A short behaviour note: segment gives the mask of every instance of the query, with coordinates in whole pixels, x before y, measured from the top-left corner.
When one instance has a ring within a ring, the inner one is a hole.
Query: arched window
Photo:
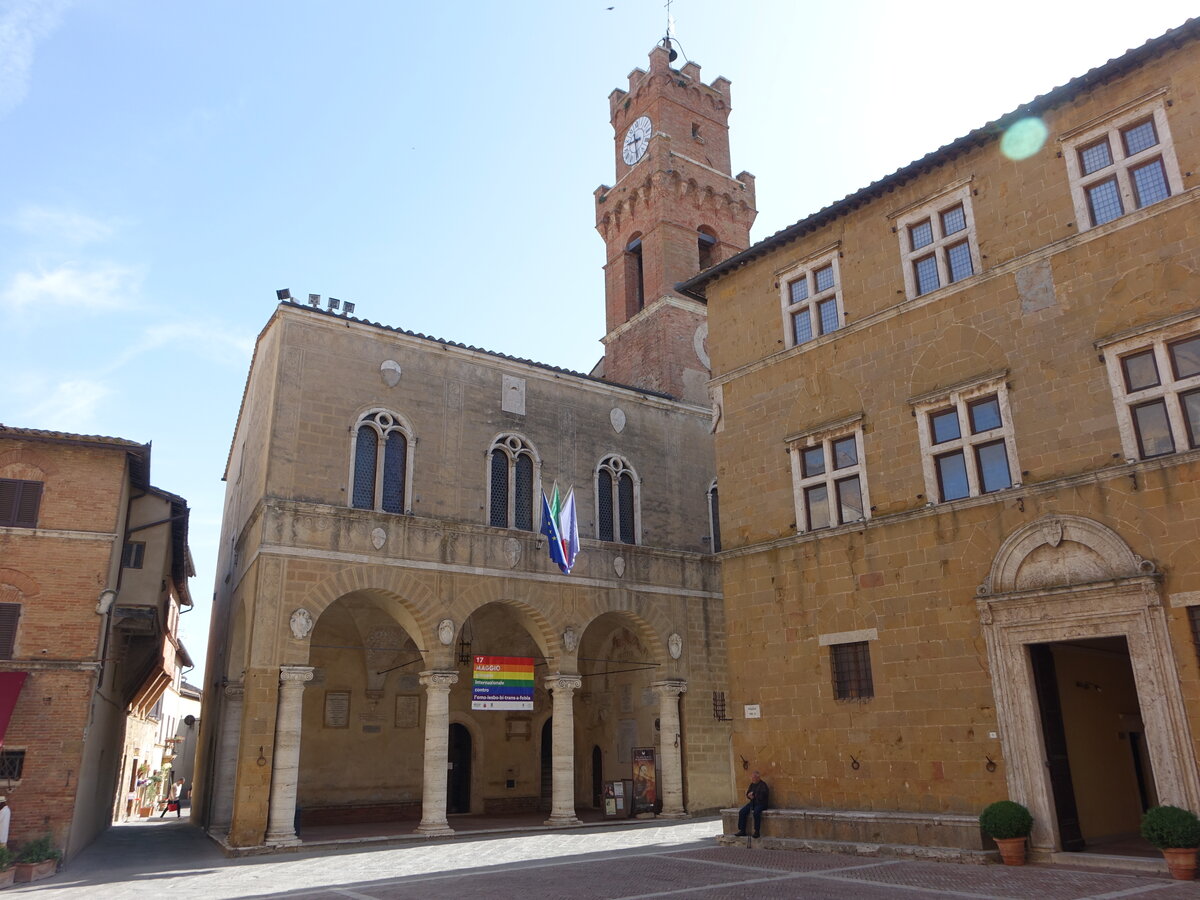
[[[630,240],[625,249],[625,271],[624,269],[627,317],[631,317],[644,308],[645,302],[644,279],[644,267],[641,235],[637,234]]]
[[[538,486],[540,465],[535,449],[520,435],[506,434],[496,438],[488,452],[489,510],[489,524],[495,527],[513,528],[534,531],[534,498],[540,491]]]
[[[715,233],[706,226],[701,226],[698,230],[697,240],[699,272],[711,267],[716,262],[715,255],[717,240]]]
[[[714,553],[721,551],[721,543],[719,513],[718,488],[716,479],[714,479],[708,491],[708,504],[710,519],[711,546]]]
[[[372,410],[363,415],[356,428],[354,440],[351,503],[354,508],[378,510],[393,513],[406,513],[410,486],[412,442],[411,430],[396,414],[382,410]]]
[[[638,512],[640,486],[636,474],[628,462],[615,454],[604,458],[599,464],[596,475],[597,515],[597,535],[600,540],[634,544],[640,543],[640,527]]]

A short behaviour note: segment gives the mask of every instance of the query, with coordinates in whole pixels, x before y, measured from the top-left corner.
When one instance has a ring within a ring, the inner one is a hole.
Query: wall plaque
[[[417,728],[419,723],[419,695],[397,695],[395,699],[395,728]]]
[[[350,703],[350,691],[327,691],[325,695],[324,714],[324,727],[329,728],[347,728],[349,723]]]

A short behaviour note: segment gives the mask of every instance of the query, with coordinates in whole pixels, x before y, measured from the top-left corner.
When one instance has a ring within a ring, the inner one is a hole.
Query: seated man
[[[746,823],[748,815],[753,811],[754,819],[754,827],[753,838],[760,838],[760,832],[762,813],[768,806],[769,790],[767,785],[761,778],[760,772],[756,770],[752,773],[751,781],[746,792],[749,802],[742,807],[739,812],[737,837],[746,837]]]

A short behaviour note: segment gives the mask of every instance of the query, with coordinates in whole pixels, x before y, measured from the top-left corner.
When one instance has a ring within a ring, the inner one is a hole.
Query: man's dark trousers
[[[767,808],[765,804],[752,801],[743,806],[739,811],[738,822],[738,833],[746,833],[746,824],[749,814],[753,811],[754,821],[754,835],[759,836],[761,829],[761,821],[763,810]]]

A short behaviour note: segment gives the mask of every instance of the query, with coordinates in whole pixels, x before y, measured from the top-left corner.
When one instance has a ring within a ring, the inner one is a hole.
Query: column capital
[[[223,688],[223,693],[225,697],[234,700],[241,700],[244,696],[244,683],[240,682],[227,682]]]
[[[682,679],[667,679],[663,680],[651,682],[650,686],[664,694],[671,694],[678,695],[686,692],[688,687],[687,681]]]
[[[290,666],[286,665],[280,667],[280,682],[283,684],[302,684],[313,680],[314,667],[308,666]]]
[[[547,676],[544,681],[544,686],[549,690],[553,690],[562,692],[567,695],[572,694],[582,686],[582,681],[581,677],[577,675],[565,674],[559,673],[559,674]]]
[[[419,674],[419,683],[431,690],[449,690],[451,686],[457,683],[459,678],[457,671],[427,670]]]

